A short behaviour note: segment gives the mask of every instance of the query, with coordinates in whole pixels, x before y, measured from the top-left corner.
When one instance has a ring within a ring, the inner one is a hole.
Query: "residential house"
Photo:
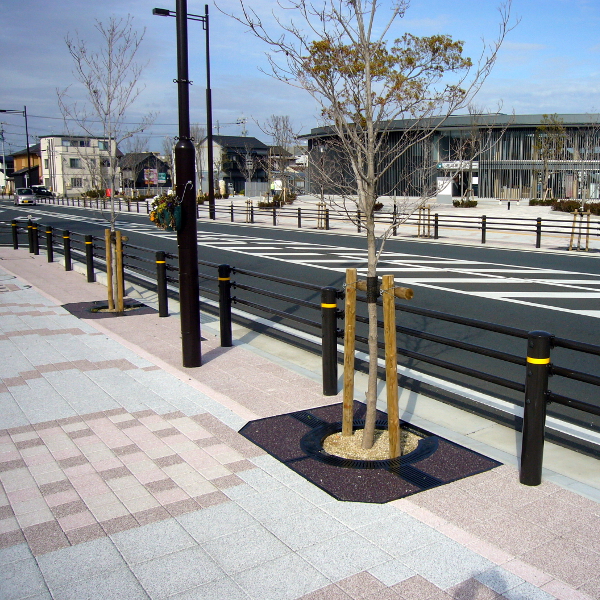
[[[90,190],[102,190],[111,189],[113,185],[111,180],[110,159],[111,155],[120,157],[121,153],[117,148],[114,140],[110,141],[101,137],[62,135],[46,136],[40,138],[41,154],[41,180],[47,188],[60,195],[79,195]],[[116,186],[120,185],[120,176],[117,164],[116,169]]]
[[[40,144],[36,144],[24,149],[13,153],[14,165],[14,170],[11,176],[15,188],[26,187],[33,185],[38,185],[40,181]]]
[[[149,152],[142,152],[140,153],[129,153],[120,158],[120,163],[121,177],[122,181],[121,185],[124,189],[135,190],[139,190],[153,188],[171,188],[171,178],[170,167],[168,163],[160,158],[157,153]]]
[[[215,185],[215,191],[219,190],[223,193],[236,193],[246,189],[248,182],[268,182],[268,172],[269,147],[254,137],[213,135],[213,154]],[[207,137],[199,144],[199,162],[201,169],[202,191],[207,191],[208,181]]]

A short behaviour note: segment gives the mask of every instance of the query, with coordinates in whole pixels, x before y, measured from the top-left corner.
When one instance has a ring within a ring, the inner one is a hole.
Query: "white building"
[[[109,141],[107,139],[85,136],[60,135],[40,137],[41,162],[40,167],[40,180],[47,188],[60,195],[79,195],[87,191],[97,189],[107,190],[111,188]],[[113,140],[111,141],[113,157],[118,151]],[[117,165],[116,170],[116,181],[118,186],[120,178]]]

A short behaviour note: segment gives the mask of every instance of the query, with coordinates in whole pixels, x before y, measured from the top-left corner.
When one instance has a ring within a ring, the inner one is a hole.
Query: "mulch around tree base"
[[[287,466],[338,500],[374,503],[384,503],[401,498],[489,470],[502,464],[483,455],[406,423],[400,425],[425,436],[415,451],[398,459],[385,461],[358,461],[333,457],[322,450],[321,441],[334,430],[341,430],[342,403],[251,421],[240,430],[241,434]],[[361,427],[366,406],[355,401],[355,426]],[[386,414],[378,411],[378,427],[386,424]]]
[[[75,316],[81,319],[98,319],[113,318],[118,315],[113,312],[99,312],[98,309],[107,308],[109,303],[106,299],[98,301],[63,304],[62,307]],[[159,311],[131,299],[124,299],[125,311],[121,316],[130,316],[156,313]]]

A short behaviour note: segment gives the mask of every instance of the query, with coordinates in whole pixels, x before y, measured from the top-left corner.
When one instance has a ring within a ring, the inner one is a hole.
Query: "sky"
[[[149,150],[162,151],[164,136],[177,136],[176,41],[175,19],[151,15],[153,6],[175,10],[175,0],[0,0],[3,25],[0,29],[0,109],[27,110],[31,144],[40,135],[63,134],[66,130],[57,101],[57,91],[68,87],[71,98],[84,101],[85,93],[73,74],[73,61],[64,42],[67,35],[88,40],[91,50],[96,46],[95,21],[106,22],[111,16],[122,17],[132,14],[134,27],[146,33],[137,58],[145,67],[139,83],[143,90],[128,112],[128,121],[135,123],[148,113],[156,113],[155,123],[145,132]],[[474,101],[487,111],[521,114],[600,113],[600,3],[596,0],[513,0],[512,15],[520,21],[504,41],[493,70]],[[307,93],[265,75],[267,46],[210,2],[210,50],[214,134],[242,135],[241,120],[246,120],[246,133],[270,144],[270,140],[260,127],[270,115],[289,115],[296,130],[305,133],[319,125],[317,104]],[[417,35],[446,34],[465,42],[465,54],[477,59],[484,43],[493,41],[498,34],[498,4],[493,0],[413,0],[402,19],[396,21],[389,36],[390,40],[408,32]],[[189,21],[190,116],[192,122],[205,126],[205,36],[201,23]],[[25,128],[22,114],[0,114],[7,154],[25,147]],[[250,0],[253,8],[268,19],[276,0]],[[217,5],[225,12],[239,12],[239,0],[218,0]],[[188,0],[188,13],[204,15],[204,2]],[[391,6],[390,0],[380,0],[382,15]]]

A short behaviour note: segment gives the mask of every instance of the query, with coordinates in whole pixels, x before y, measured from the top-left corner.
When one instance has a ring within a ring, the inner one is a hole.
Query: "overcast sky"
[[[56,90],[72,85],[71,94],[76,99],[82,92],[73,75],[73,65],[64,40],[68,34],[90,40],[90,48],[94,46],[94,20],[106,21],[110,16],[133,16],[135,26],[146,33],[138,58],[147,65],[141,83],[145,88],[128,114],[132,122],[151,111],[159,113],[150,132],[150,150],[161,150],[164,136],[177,134],[176,53],[175,19],[152,16],[153,6],[175,9],[175,0],[62,0],[56,3],[45,0],[1,0],[2,26],[0,35],[0,109],[28,110],[30,136],[65,133],[65,127],[58,107]],[[508,36],[493,72],[475,101],[492,112],[501,101],[504,112],[520,114],[600,112],[600,2],[596,0],[514,0],[512,13],[522,21]],[[270,142],[255,124],[274,114],[290,116],[296,128],[305,132],[318,125],[316,104],[307,94],[262,74],[258,67],[266,68],[265,45],[235,21],[224,15],[210,3],[211,71],[215,133],[218,121],[222,135],[241,135],[242,129],[236,122],[246,117],[248,134]],[[466,54],[476,59],[482,48],[481,38],[492,41],[497,33],[499,17],[494,0],[413,0],[404,18],[397,21],[389,39],[410,32],[417,35],[447,34],[464,41]],[[205,71],[204,34],[200,23],[189,21],[191,98],[191,121],[205,124]],[[0,114],[4,127],[7,153],[25,146],[24,119],[19,115]],[[268,13],[275,0],[249,0],[258,12]],[[188,13],[204,14],[204,2],[188,1]],[[219,0],[218,5],[227,11],[236,11],[237,0]],[[389,6],[388,0],[381,0],[382,10]]]

